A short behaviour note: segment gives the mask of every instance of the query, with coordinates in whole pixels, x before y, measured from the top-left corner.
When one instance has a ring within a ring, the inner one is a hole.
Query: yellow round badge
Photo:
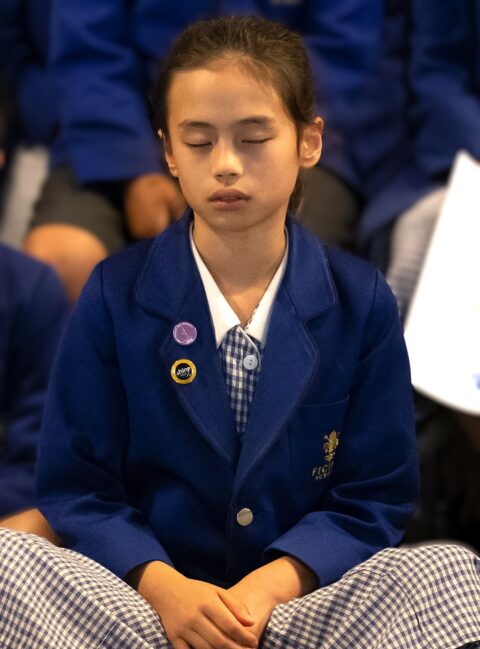
[[[191,383],[195,379],[196,373],[196,368],[195,364],[191,361],[187,359],[179,359],[172,364],[171,371],[171,375],[174,381],[180,384],[186,384]]]

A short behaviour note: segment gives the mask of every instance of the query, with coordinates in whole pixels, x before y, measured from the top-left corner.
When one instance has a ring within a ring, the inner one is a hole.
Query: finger
[[[191,628],[183,632],[183,637],[189,647],[193,649],[215,649],[215,645],[211,645],[204,637]]]
[[[204,609],[204,614],[219,631],[221,633],[240,645],[244,647],[257,647],[257,637],[239,621],[223,603],[221,608],[214,606],[206,605]]]
[[[177,639],[173,641],[172,640],[172,645],[173,649],[191,649],[190,646],[185,640],[181,639]]]
[[[226,622],[223,619],[223,625],[231,626],[232,633],[224,632],[223,627],[217,626],[213,620],[207,617],[200,619],[194,629],[198,634],[214,647],[220,647],[223,649],[243,649],[248,648],[252,649],[256,648],[258,643],[256,637],[249,631],[240,626],[232,615],[232,620]],[[238,629],[233,628],[236,623]]]
[[[245,626],[252,626],[255,622],[251,615],[247,606],[226,590],[219,590],[217,593],[222,601],[241,624]]]

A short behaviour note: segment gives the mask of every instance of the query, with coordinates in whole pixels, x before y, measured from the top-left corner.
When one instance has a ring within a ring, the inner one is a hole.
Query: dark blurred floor
[[[424,541],[447,540],[466,543],[480,553],[480,452],[475,449],[448,410],[418,397],[417,404],[419,419],[417,426],[417,437],[420,461],[422,486],[420,504],[407,532],[404,542],[411,543]]]

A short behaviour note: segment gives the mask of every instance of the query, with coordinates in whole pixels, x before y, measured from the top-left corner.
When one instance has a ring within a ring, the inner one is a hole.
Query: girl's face
[[[294,124],[286,113],[279,95],[269,82],[262,83],[253,77],[238,63],[221,60],[208,67],[174,73],[168,96],[168,120],[169,136],[165,140],[166,158],[172,173],[178,177],[185,198],[197,216],[216,229],[240,231],[266,220],[283,222],[299,169],[314,166],[320,157],[321,145],[321,119],[317,118],[316,123],[305,127],[297,140],[297,132]]]

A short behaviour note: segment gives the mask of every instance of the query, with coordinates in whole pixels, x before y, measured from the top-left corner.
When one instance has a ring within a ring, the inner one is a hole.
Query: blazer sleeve
[[[3,447],[0,456],[0,516],[7,515],[34,506],[34,473],[41,422],[50,372],[60,335],[64,325],[68,307],[64,293],[59,281],[50,269],[41,265],[35,266],[33,272],[29,264],[18,268],[25,275],[12,287],[12,291],[23,296],[16,304],[8,344],[8,355],[6,363],[6,408]]]
[[[146,60],[139,55],[134,45],[128,2],[121,0],[53,0],[51,31],[51,64],[59,85],[61,108],[61,135],[67,158],[80,182],[124,181],[146,173],[161,171],[160,151],[149,122],[147,100],[148,73]]]
[[[423,168],[432,176],[448,173],[456,153],[461,149],[466,150],[476,158],[480,158],[480,105],[478,71],[480,63],[480,47],[474,19],[480,24],[480,16],[474,16],[474,4],[464,0],[442,0],[441,4],[433,0],[412,0],[412,38],[410,76],[414,96],[412,118],[416,134],[416,155]]]
[[[383,14],[381,0],[348,0],[341,2],[334,0],[318,0],[309,4],[308,30],[304,33],[304,42],[307,48],[316,86],[318,112],[325,120],[324,148],[321,162],[357,190],[361,191],[361,179],[355,166],[354,153],[349,143],[354,134],[357,138],[362,132],[361,116],[353,108],[363,94],[375,62],[380,54]]]
[[[321,586],[337,581],[346,571],[365,560],[382,548],[399,544],[418,500],[419,484],[412,392],[408,360],[396,302],[386,283],[377,271],[375,298],[364,330],[362,352],[355,374],[346,415],[340,435],[340,443],[335,457],[331,486],[315,511],[310,512],[266,549],[265,554],[268,561],[280,554],[287,554],[298,558],[314,571]]]
[[[171,564],[169,557],[138,510],[128,504],[124,486],[124,461],[129,434],[129,414],[116,352],[114,332],[109,312],[104,301],[102,285],[102,266],[98,266],[87,283],[67,326],[52,375],[42,429],[37,472],[37,505],[65,545],[97,561],[122,578],[134,567],[148,561],[159,560]]]

